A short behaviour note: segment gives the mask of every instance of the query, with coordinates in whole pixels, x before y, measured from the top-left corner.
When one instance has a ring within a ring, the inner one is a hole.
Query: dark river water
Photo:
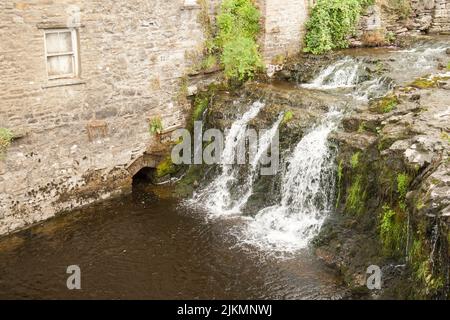
[[[346,296],[338,278],[306,252],[287,259],[273,258],[255,249],[239,246],[239,240],[227,233],[230,222],[217,221],[207,222],[201,212],[185,208],[175,199],[141,190],[125,197],[109,201],[53,219],[35,227],[0,240],[0,298],[5,299],[174,299],[338,299]],[[66,272],[69,265],[78,265],[81,270],[81,290],[67,290],[66,281],[69,276]]]

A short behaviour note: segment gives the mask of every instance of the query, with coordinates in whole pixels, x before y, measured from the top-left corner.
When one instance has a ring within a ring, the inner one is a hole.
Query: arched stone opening
[[[132,178],[132,183],[133,187],[139,185],[152,183],[154,180],[155,173],[156,169],[155,168],[147,167],[142,167]]]

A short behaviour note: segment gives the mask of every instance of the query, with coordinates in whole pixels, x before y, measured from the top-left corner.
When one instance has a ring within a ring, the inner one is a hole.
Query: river
[[[225,231],[230,222],[224,221],[207,222],[203,217],[203,213],[188,209],[173,198],[156,195],[144,189],[138,189],[131,195],[101,203],[51,220],[45,223],[0,240],[0,299],[26,299],[195,299],[341,299],[345,294],[336,275],[317,261],[306,251],[288,259],[273,258],[257,251],[251,251],[239,246],[236,239]],[[81,280],[82,290],[67,290],[66,281],[69,276],[66,272],[69,265],[78,265],[81,270]]]

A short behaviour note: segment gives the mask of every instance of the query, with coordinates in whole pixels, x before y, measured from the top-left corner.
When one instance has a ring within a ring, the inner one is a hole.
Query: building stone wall
[[[433,22],[431,27],[431,31],[434,32],[450,32],[450,0],[435,0],[435,5],[433,13]]]
[[[198,22],[199,6],[186,6],[184,0],[117,0],[113,1],[95,0],[24,0],[20,1],[2,0],[0,6],[0,126],[11,129],[17,138],[0,161],[0,235],[53,216],[58,213],[105,198],[129,188],[131,179],[127,167],[143,154],[150,143],[147,118],[161,114],[165,127],[181,124],[184,120],[185,106],[177,100],[183,79],[190,62],[186,57],[186,52],[203,45],[202,29]],[[48,81],[47,77],[44,44],[44,28],[58,28],[74,22],[78,30],[81,74],[77,79]],[[94,118],[107,124],[108,128],[106,136],[99,136],[90,142],[85,127]]]
[[[266,62],[270,63],[272,59],[278,56],[289,56],[298,53],[300,50],[305,32],[305,26],[308,16],[308,10],[311,0],[260,0],[259,4],[263,17],[263,22],[264,32],[262,36],[262,46],[264,55]]]
[[[450,0],[408,0],[410,9],[409,14],[405,16],[405,12],[401,9],[395,8],[394,3],[390,0],[376,0],[376,4],[369,7],[365,15],[362,17],[358,33],[362,34],[365,32],[380,31],[391,32],[400,36],[413,33],[422,32],[439,33],[446,32],[450,32]]]

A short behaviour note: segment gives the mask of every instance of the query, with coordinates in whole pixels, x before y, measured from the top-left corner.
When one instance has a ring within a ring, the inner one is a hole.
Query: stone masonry
[[[126,168],[145,152],[151,140],[148,130],[148,118],[160,114],[165,127],[182,124],[186,108],[177,99],[189,61],[185,56],[187,50],[203,45],[203,34],[197,18],[199,7],[180,0],[118,0],[114,1],[92,0],[24,0],[20,1],[2,0],[0,6],[0,127],[10,128],[17,138],[0,161],[0,236],[53,216],[58,213],[102,199],[129,189],[131,185],[131,177]],[[78,33],[79,76],[68,79],[49,80],[47,76],[44,31],[69,26]],[[107,126],[106,135],[102,132],[89,141],[86,125],[94,120]]]
[[[298,53],[305,31],[304,27],[308,17],[309,0],[261,0],[260,5],[264,21],[264,32],[262,42],[262,46],[266,62],[271,62],[270,60],[278,56],[289,56]]]

